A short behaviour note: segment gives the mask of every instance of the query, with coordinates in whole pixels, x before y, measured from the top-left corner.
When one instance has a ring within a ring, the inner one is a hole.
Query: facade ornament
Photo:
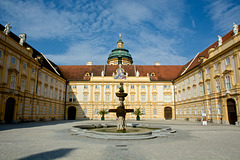
[[[136,77],[139,77],[140,74],[139,71],[136,71]]]
[[[234,36],[238,34],[238,25],[234,23],[233,24],[233,30]]]
[[[101,74],[102,77],[104,77],[104,71],[102,71]]]
[[[219,34],[218,36],[218,46],[221,46],[222,44],[222,38]]]
[[[9,25],[11,24],[9,23],[8,22],[5,26],[4,32],[7,36],[10,32],[10,29],[13,27]]]
[[[26,42],[26,38],[27,38],[26,34],[22,33],[18,35],[20,36],[19,37],[20,39],[19,44],[23,46],[23,43]]]

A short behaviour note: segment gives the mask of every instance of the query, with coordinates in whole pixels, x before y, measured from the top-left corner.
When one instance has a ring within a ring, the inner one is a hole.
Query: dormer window
[[[153,71],[150,75],[151,77],[155,77],[156,75]]]
[[[87,77],[91,76],[90,75],[88,72],[84,75]]]

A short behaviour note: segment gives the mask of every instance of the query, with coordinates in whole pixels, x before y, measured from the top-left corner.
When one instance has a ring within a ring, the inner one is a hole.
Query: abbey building
[[[124,89],[128,94],[125,101],[125,107],[128,109],[135,109],[140,107],[143,113],[140,119],[145,120],[163,119],[168,120],[174,119],[197,120],[201,120],[203,113],[207,115],[207,120],[215,123],[234,124],[240,122],[240,36],[238,28],[221,37],[215,42],[203,51],[197,54],[194,58],[184,65],[162,65],[158,62],[154,65],[134,65],[132,56],[128,50],[124,48],[124,44],[120,36],[115,49],[112,50],[105,65],[93,65],[91,61],[84,65],[67,65],[63,66],[55,64],[27,43],[24,35],[18,37],[12,32],[7,32],[8,26],[0,26],[0,122],[11,123],[11,122],[30,121],[52,120],[59,119],[100,119],[101,117],[97,112],[102,109],[113,109],[117,107],[119,103],[115,94],[120,86],[120,82],[124,82]],[[114,120],[116,117],[114,113],[108,113],[105,117],[106,120]],[[131,113],[127,113],[126,119],[134,119],[137,117]]]

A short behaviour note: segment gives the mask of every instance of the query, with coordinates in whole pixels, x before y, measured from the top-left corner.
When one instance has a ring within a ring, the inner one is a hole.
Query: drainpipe
[[[70,81],[66,80],[65,93],[65,100],[64,104],[65,102],[64,109],[64,120],[66,120],[66,109],[67,95],[67,90],[68,82]]]

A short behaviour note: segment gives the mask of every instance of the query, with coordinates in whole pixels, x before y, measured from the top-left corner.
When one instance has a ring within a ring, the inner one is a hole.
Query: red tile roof
[[[145,65],[122,65],[122,67],[128,74],[128,76],[135,76],[135,69],[140,73],[140,77],[149,75],[149,77],[153,71],[156,75],[157,76],[149,78],[153,81],[169,81],[175,79],[179,73],[182,69],[183,66],[179,65],[161,65],[157,66]],[[58,66],[60,70],[64,77],[65,78],[69,80],[90,80],[90,77],[85,76],[86,73],[92,74],[93,72],[93,76],[101,76],[101,72],[104,71],[104,67],[105,69],[105,76],[112,76],[114,72],[116,75],[116,70],[120,67],[117,65],[81,65],[71,66],[65,65],[67,66]]]
[[[203,51],[200,53],[199,54],[194,60],[188,68],[185,73],[198,66],[201,62],[198,62],[198,57],[203,56],[204,58],[208,58],[209,56],[208,51],[209,49],[218,47],[218,40],[216,41]],[[231,31],[227,33],[227,34],[222,37],[223,44],[232,37],[233,37],[233,33],[234,34],[232,30]],[[188,66],[192,60],[188,62],[185,66]],[[240,24],[238,27],[240,31]],[[180,73],[179,77],[181,75]],[[217,40],[217,37],[216,38]]]

